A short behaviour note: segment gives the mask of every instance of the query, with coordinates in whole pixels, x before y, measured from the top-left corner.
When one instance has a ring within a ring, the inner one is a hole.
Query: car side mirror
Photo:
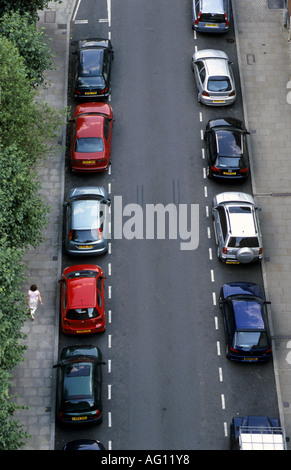
[[[59,363],[55,364],[54,363],[53,368],[61,367],[59,366],[62,364]]]
[[[261,211],[261,208],[259,207],[255,207],[255,210],[260,211]]]
[[[271,301],[264,301],[264,303],[270,305],[271,303]]]

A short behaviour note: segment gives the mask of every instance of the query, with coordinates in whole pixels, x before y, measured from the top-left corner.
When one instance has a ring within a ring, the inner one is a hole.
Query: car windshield
[[[228,246],[229,247],[238,248],[242,248],[246,247],[253,248],[259,247],[258,237],[232,237],[229,239]]]
[[[81,153],[90,153],[101,152],[104,150],[104,146],[102,138],[98,137],[90,137],[86,138],[83,138],[77,139],[75,146],[75,151]]]
[[[67,315],[66,313],[66,318],[70,320],[77,320],[75,321],[86,320],[91,319],[99,317],[99,313],[97,309],[92,307],[93,308],[86,308],[72,309],[68,310]]]
[[[268,339],[267,335],[265,331],[238,331],[236,332],[235,341],[235,346],[239,348],[245,348],[249,349],[256,348],[264,348],[268,347]]]
[[[208,85],[207,87],[210,92],[223,92],[230,91],[231,89],[231,85],[230,81],[228,77],[210,77],[208,81]]]

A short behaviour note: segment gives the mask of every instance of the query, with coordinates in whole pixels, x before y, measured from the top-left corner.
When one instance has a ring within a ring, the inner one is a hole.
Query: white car
[[[206,105],[215,106],[232,105],[236,98],[236,92],[234,79],[230,60],[224,51],[210,49],[206,49],[194,53],[191,64],[192,70],[194,73],[198,91],[198,102]]]

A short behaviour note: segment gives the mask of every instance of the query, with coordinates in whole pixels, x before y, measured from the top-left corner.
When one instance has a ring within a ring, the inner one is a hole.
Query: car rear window
[[[86,320],[96,318],[99,316],[99,311],[95,308],[82,308],[78,309],[69,309],[66,315],[66,318],[70,320],[77,320],[75,321],[82,320]]]
[[[204,22],[213,24],[214,23],[225,23],[225,18],[224,14],[205,13],[202,13],[200,17],[200,22]]]
[[[268,338],[266,332],[238,331],[236,334],[235,343],[236,347],[243,348],[264,348],[268,347]]]
[[[101,152],[104,150],[104,146],[103,141],[101,138],[97,137],[89,137],[87,138],[83,138],[77,139],[75,146],[75,151],[81,153],[90,153]]]
[[[229,247],[242,248],[247,247],[251,248],[255,248],[259,247],[258,237],[232,237],[229,239],[228,246]]]
[[[71,240],[74,242],[81,243],[90,243],[99,240],[99,233],[98,229],[89,229],[87,230],[73,230],[72,232],[72,236]]]
[[[231,85],[230,81],[228,77],[210,77],[208,81],[208,85],[207,87],[209,91],[214,92],[223,92],[230,91],[231,89]]]

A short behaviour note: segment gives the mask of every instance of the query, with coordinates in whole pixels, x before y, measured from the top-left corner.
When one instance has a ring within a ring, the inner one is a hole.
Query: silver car
[[[263,250],[262,239],[257,211],[260,210],[255,204],[252,196],[241,192],[225,192],[217,195],[213,198],[212,205],[212,215],[214,223],[215,236],[217,245],[217,255],[219,259],[229,264],[249,263],[256,260],[261,261],[263,256]]]
[[[234,79],[231,64],[227,55],[224,51],[210,49],[206,49],[194,53],[191,64],[192,70],[194,74],[198,91],[198,102],[206,105],[215,106],[221,106],[230,105],[236,100],[236,92]]]
[[[192,28],[196,31],[200,32],[213,33],[224,33],[229,30],[230,10],[230,0],[192,0]]]
[[[104,188],[100,187],[78,187],[71,190],[65,203],[66,218],[65,248],[68,254],[77,255],[99,255],[107,252],[108,248],[108,208],[110,201]]]

